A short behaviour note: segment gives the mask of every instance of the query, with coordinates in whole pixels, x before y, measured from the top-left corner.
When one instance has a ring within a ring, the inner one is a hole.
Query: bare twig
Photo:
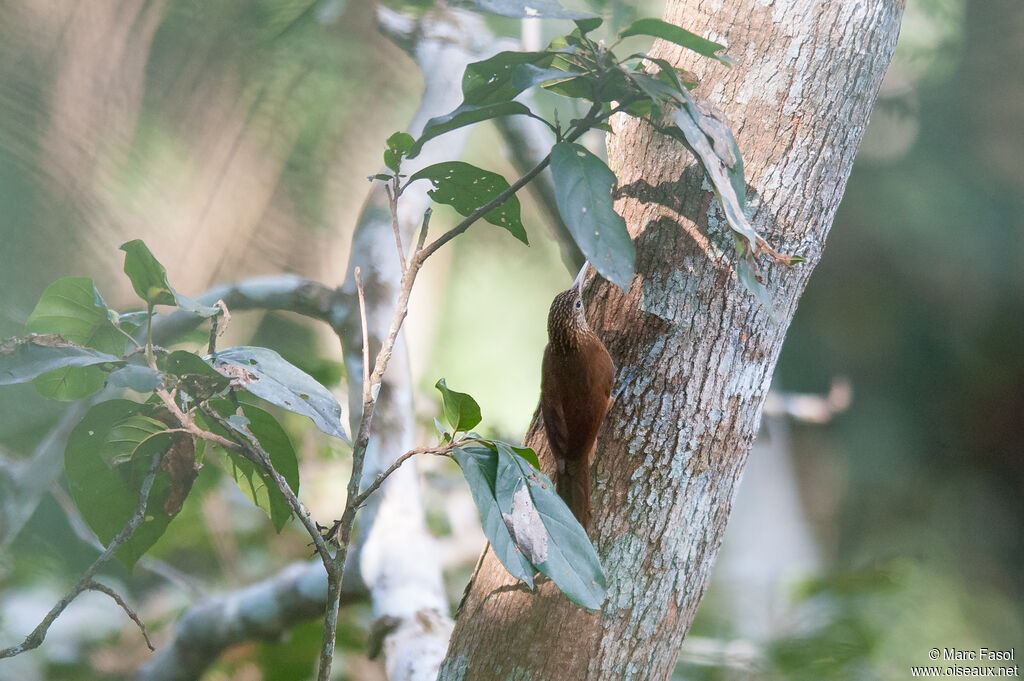
[[[353,499],[353,504],[357,507],[362,506],[371,494],[378,489],[389,476],[393,473],[408,459],[418,454],[430,454],[440,456],[449,456],[453,445],[451,444],[441,447],[435,447],[421,448],[410,450],[395,459],[389,467],[381,473],[360,493]]]
[[[111,588],[90,579],[85,585],[85,589],[101,592],[109,596],[123,609],[130,619],[138,625],[150,651],[156,651],[148,635],[145,624],[138,615],[125,601],[118,593]]]
[[[357,265],[354,270],[354,277],[356,284],[362,332],[363,376],[363,389],[362,394],[364,403],[370,399],[369,353],[369,344],[367,318],[366,313],[365,294],[362,281],[360,268]],[[406,266],[403,257],[402,267],[404,273]],[[395,220],[396,230],[396,237],[398,237],[397,226],[397,220]]]
[[[389,206],[392,218],[392,226],[393,230],[402,273],[405,273],[407,266],[404,247],[402,243],[400,228],[398,218],[398,199],[401,192],[399,185],[399,180],[396,174],[390,184],[384,184],[389,203]]]
[[[408,311],[408,304],[414,282],[424,260],[422,246],[428,229],[431,212],[428,208],[424,215],[418,246],[402,277],[400,292],[386,336],[377,354],[374,369],[364,382],[362,412],[353,447],[353,464],[347,488],[346,503],[340,519],[333,524],[327,535],[336,539],[339,549],[332,562],[326,566],[328,575],[328,597],[318,681],[329,680],[334,651],[341,582],[344,576],[345,559],[358,506],[359,490],[371,426],[379,392],[379,386],[392,354],[397,337]],[[364,317],[363,322],[364,353],[366,353],[367,331]],[[368,359],[368,354],[364,354],[364,378]]]
[[[142,482],[138,507],[126,525],[109,544],[106,549],[90,566],[79,580],[47,614],[39,624],[20,644],[0,650],[0,659],[11,657],[36,648],[43,642],[49,628],[55,620],[79,594],[88,589],[93,577],[97,570],[111,558],[116,551],[130,539],[145,517],[149,494],[162,460],[162,453],[154,456],[146,476]]]
[[[64,512],[69,524],[76,535],[83,542],[92,546],[102,553],[105,548],[85,522],[67,491],[57,483],[50,485],[50,493]],[[202,587],[192,578],[168,563],[144,554],[139,560],[137,565],[150,572],[161,577],[185,591],[195,600],[205,595]]]

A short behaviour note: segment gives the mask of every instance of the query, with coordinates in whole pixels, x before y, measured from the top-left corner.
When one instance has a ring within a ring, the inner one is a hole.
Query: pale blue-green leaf
[[[84,367],[103,364],[118,365],[122,362],[119,357],[66,341],[58,335],[38,335],[32,334],[25,338],[11,339],[0,345],[0,385],[23,383],[34,379],[42,374],[65,367]]]
[[[143,365],[127,365],[111,373],[107,378],[106,385],[116,387],[124,387],[142,393],[154,391],[161,383],[161,373]]]
[[[513,577],[522,581],[533,589],[535,569],[516,546],[503,519],[495,497],[495,487],[497,460],[497,451],[478,445],[471,445],[466,447],[453,447],[453,457],[462,469],[479,512],[484,532],[497,558]]]
[[[219,351],[211,357],[214,367],[229,375],[233,375],[240,387],[265,400],[287,410],[309,417],[321,431],[349,442],[341,426],[342,409],[340,405],[330,391],[310,376],[285,360],[276,352],[267,348],[247,346],[240,346]],[[246,371],[241,372],[224,367],[238,367]]]
[[[556,492],[551,481],[503,443],[497,443],[498,457],[496,489],[506,490],[525,487],[548,535],[546,560],[536,566],[540,571],[549,576],[570,600],[588,609],[599,610],[606,595],[606,579],[598,556],[585,531]]]

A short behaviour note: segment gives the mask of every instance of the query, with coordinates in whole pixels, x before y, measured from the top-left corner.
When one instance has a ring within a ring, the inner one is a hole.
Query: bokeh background
[[[905,679],[933,647],[1024,649],[1024,18],[1021,0],[909,0],[899,44],[825,251],[790,330],[775,378],[776,397],[742,485],[719,565],[676,672],[678,679]],[[423,81],[413,61],[376,30],[373,3],[337,0],[151,1],[0,1],[0,337],[19,335],[42,289],[59,276],[92,276],[110,305],[124,311],[138,306],[121,271],[120,242],[142,237],[167,267],[172,284],[187,295],[257,275],[291,272],[335,286],[344,273],[349,239],[387,135],[407,126]],[[485,431],[518,441],[536,405],[547,304],[570,279],[535,205],[527,197],[523,213],[532,246],[524,248],[501,230],[475,228],[429,265],[415,296],[409,328],[425,442],[438,407],[431,385],[440,377],[481,401]],[[214,465],[205,467],[186,509],[154,550],[150,569],[108,570],[106,577],[137,603],[160,645],[183,610],[205,594],[244,586],[309,555],[296,526],[277,535]],[[95,555],[57,484],[0,559],[0,646],[20,641]],[[136,630],[104,596],[82,598],[60,620],[41,649],[0,665],[0,680],[123,678],[148,656]],[[426,461],[424,476],[431,526],[440,537],[453,599],[458,598],[482,542],[456,468]],[[232,341],[270,345],[327,383],[342,380],[341,352],[329,331],[290,314],[238,314],[230,330]],[[231,651],[208,675],[208,679],[303,679],[311,675],[320,629],[313,621],[276,643],[253,643]],[[39,398],[30,385],[0,390],[0,470],[29,461],[64,407]],[[319,518],[336,511],[349,454],[297,419],[285,419],[302,460],[302,496]],[[379,679],[382,671],[364,655],[368,609],[347,607],[340,643],[342,679]],[[605,14],[612,26],[661,13],[660,2],[575,2]],[[479,130],[466,157],[511,177],[494,130]],[[498,34],[520,35],[517,21],[488,18]],[[540,27],[546,38],[567,27],[552,21]]]

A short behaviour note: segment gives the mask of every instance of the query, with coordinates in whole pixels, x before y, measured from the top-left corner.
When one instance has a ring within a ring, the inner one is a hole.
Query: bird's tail
[[[564,472],[556,472],[555,479],[555,487],[557,492],[566,503],[584,529],[589,529],[591,513],[590,494],[590,467],[587,457],[574,460],[564,460]]]

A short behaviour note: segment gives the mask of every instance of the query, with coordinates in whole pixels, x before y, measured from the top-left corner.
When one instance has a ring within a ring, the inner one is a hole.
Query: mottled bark
[[[589,320],[613,354],[624,389],[601,430],[593,473],[594,526],[591,532],[609,579],[608,598],[601,613],[581,611],[546,582],[535,595],[513,580],[488,551],[475,576],[458,621],[440,679],[664,679],[670,675],[707,583],[788,324],[822,248],[896,40],[903,3],[899,0],[836,3],[792,0],[765,5],[744,0],[669,0],[665,20],[729,45],[728,53],[740,63],[730,69],[698,59],[674,46],[658,43],[654,52],[701,75],[700,93],[725,112],[732,122],[744,157],[752,222],[777,250],[801,254],[809,261],[792,269],[763,263],[762,268],[776,308],[774,317],[739,286],[734,275],[731,237],[698,168],[682,147],[634,120],[617,120],[609,140],[610,165],[619,178],[619,208],[637,244],[637,271],[627,295],[602,280],[588,286]],[[547,459],[547,444],[536,420],[526,440]]]

